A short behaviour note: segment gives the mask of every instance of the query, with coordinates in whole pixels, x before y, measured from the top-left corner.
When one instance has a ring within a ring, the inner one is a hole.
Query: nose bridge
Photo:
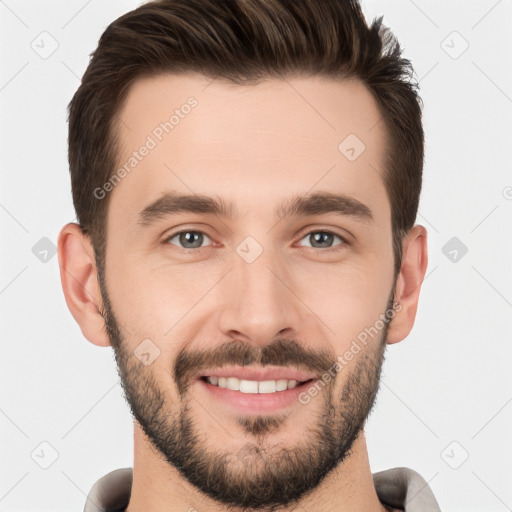
[[[268,344],[280,332],[286,329],[297,330],[299,317],[298,302],[292,293],[293,285],[290,281],[285,262],[271,248],[264,248],[254,240],[244,240],[237,248],[234,260],[233,271],[229,273],[233,284],[230,288],[230,296],[223,300],[223,308],[220,315],[220,327],[224,335],[245,337],[257,344]]]

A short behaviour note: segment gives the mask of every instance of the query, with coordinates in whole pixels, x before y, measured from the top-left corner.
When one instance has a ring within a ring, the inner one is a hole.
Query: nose
[[[290,337],[296,336],[300,329],[299,322],[307,316],[301,311],[302,303],[298,297],[294,294],[293,275],[285,261],[276,257],[271,251],[265,249],[256,260],[250,263],[235,254],[234,261],[234,267],[227,277],[220,305],[220,313],[218,317],[220,331],[226,337],[239,339],[256,346],[263,346],[268,344],[276,337],[280,335]]]

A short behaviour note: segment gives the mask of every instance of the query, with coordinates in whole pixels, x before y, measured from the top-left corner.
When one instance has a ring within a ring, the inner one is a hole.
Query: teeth
[[[239,386],[239,390],[244,393],[258,393],[258,381],[241,380],[234,378],[234,379],[238,381]]]
[[[230,390],[239,391],[240,389],[240,380],[236,378],[232,377],[228,377],[227,379],[226,377],[226,388]]]
[[[265,381],[259,382],[258,387],[258,392],[261,393],[275,393],[276,391],[276,382],[275,380],[271,380],[269,381]]]
[[[208,382],[219,387],[231,390],[254,394],[259,393],[274,393],[279,391],[283,391],[297,387],[298,380],[289,380],[285,379],[262,381],[254,381],[239,379],[235,377],[224,377],[210,376],[206,378]]]
[[[276,391],[283,391],[287,389],[288,387],[288,382],[286,379],[276,380]]]

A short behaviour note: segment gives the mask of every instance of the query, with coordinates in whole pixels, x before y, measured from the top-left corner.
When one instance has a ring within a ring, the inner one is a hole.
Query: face
[[[241,87],[195,75],[167,76],[136,81],[121,112],[119,168],[126,170],[109,190],[108,236],[104,275],[100,280],[108,334],[114,348],[124,391],[136,420],[160,455],[201,491],[224,504],[257,509],[293,502],[312,489],[346,458],[371,409],[377,392],[394,290],[393,260],[390,206],[381,174],[386,141],[377,105],[362,83],[321,78],[290,78]]]

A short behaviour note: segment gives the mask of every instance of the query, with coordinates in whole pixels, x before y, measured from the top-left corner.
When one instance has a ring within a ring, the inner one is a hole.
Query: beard
[[[200,491],[230,510],[234,509],[275,511],[299,501],[317,487],[327,475],[347,458],[373,407],[378,392],[388,330],[390,321],[386,321],[380,335],[369,342],[347,368],[343,368],[318,394],[313,401],[316,406],[312,413],[303,414],[309,426],[304,426],[301,438],[296,446],[277,448],[265,444],[269,433],[278,432],[289,414],[272,414],[237,417],[238,428],[244,430],[244,439],[251,438],[238,450],[214,449],[207,444],[207,431],[196,424],[191,406],[195,400],[189,393],[189,387],[202,369],[232,365],[245,366],[255,363],[261,365],[294,366],[322,375],[337,362],[336,354],[308,349],[293,340],[280,338],[262,348],[257,347],[234,340],[208,352],[184,351],[179,353],[173,366],[173,378],[180,396],[179,402],[170,398],[168,389],[158,384],[152,371],[153,366],[144,366],[127,347],[109,300],[104,280],[100,271],[99,280],[104,306],[103,314],[107,330],[114,352],[122,387],[133,416],[139,424],[150,442],[181,475]],[[335,384],[347,372],[341,392],[335,397]],[[387,311],[393,306],[394,289],[388,300]],[[303,428],[296,422],[296,429]]]

